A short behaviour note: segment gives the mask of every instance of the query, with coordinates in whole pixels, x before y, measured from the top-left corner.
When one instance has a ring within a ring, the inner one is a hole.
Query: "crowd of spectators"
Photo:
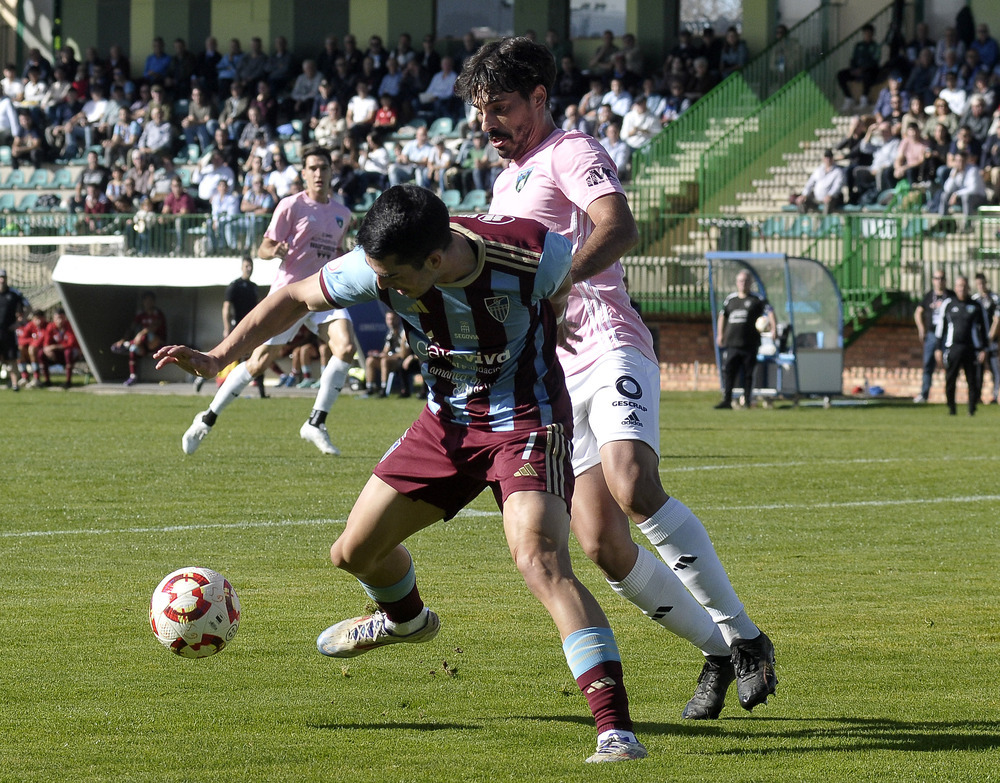
[[[985,23],[976,24],[974,39],[966,45],[951,26],[935,41],[927,24],[916,24],[913,39],[886,58],[872,26],[866,25],[848,66],[837,74],[844,96],[843,112],[852,114],[850,131],[835,149],[825,151],[824,159],[794,201],[802,210],[836,211],[848,203],[862,206],[884,203],[946,215],[955,211],[969,217],[985,204],[1000,204],[1000,47]],[[860,95],[855,99],[855,82],[860,84]],[[883,81],[884,85],[872,96],[875,87]]]
[[[349,207],[364,200],[366,191],[408,181],[439,190],[490,192],[503,163],[483,133],[474,112],[454,95],[454,85],[463,63],[480,45],[470,32],[448,50],[426,34],[417,48],[404,32],[391,50],[374,34],[363,50],[353,35],[327,36],[320,52],[301,61],[290,52],[285,37],[276,36],[269,54],[259,36],[251,39],[248,50],[234,37],[223,48],[210,36],[197,54],[179,37],[169,45],[158,36],[146,58],[132,60],[116,45],[105,54],[89,46],[79,61],[73,45],[64,45],[53,63],[32,48],[22,66],[7,64],[0,84],[0,145],[11,146],[12,166],[84,163],[73,192],[62,207],[85,215],[82,224],[87,230],[120,229],[127,213],[131,247],[138,252],[149,251],[148,229],[165,215],[212,214],[206,228],[206,249],[249,247],[276,202],[300,186],[286,143],[316,141],[334,152],[334,191]],[[684,30],[660,69],[648,68],[632,34],[623,35],[620,48],[608,30],[593,53],[573,53],[573,45],[550,30],[544,38],[560,67],[551,103],[557,124],[590,133],[606,145],[626,179],[631,155],[726,75],[747,63],[747,47],[733,27],[721,39],[708,27],[698,37]],[[415,121],[444,130],[444,136],[414,130]]]

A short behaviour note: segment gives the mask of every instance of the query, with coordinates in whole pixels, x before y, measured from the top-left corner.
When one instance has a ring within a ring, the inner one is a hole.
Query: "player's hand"
[[[215,378],[221,369],[218,359],[214,357],[186,346],[170,345],[161,348],[155,352],[153,359],[157,360],[156,369],[160,370],[170,364],[177,364],[181,369],[190,374],[208,378]]]
[[[285,241],[277,243],[274,249],[274,256],[284,259],[287,255],[290,249],[289,243]]]
[[[574,343],[582,342],[582,338],[577,333],[578,323],[568,320],[563,320],[558,326],[558,345],[568,352],[574,355],[577,353]]]

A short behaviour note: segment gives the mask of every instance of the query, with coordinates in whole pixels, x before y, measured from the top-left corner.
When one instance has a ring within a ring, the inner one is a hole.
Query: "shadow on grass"
[[[761,755],[840,751],[851,752],[867,750],[914,751],[977,751],[991,750],[1000,746],[1000,731],[995,721],[903,721],[884,718],[837,717],[819,720],[755,716],[751,718],[735,714],[715,721],[635,722],[635,730],[639,737],[659,735],[730,738],[740,741],[740,746],[716,751],[692,750],[705,755]],[[526,721],[554,721],[592,727],[593,719],[588,716],[523,716]],[[800,741],[793,749],[784,744],[774,747],[761,747],[760,742],[767,739]]]
[[[342,723],[334,722],[326,723],[306,723],[307,728],[321,730],[411,730],[428,732],[446,730],[475,730],[484,729],[482,725],[469,723],[403,722],[361,723],[346,722]]]

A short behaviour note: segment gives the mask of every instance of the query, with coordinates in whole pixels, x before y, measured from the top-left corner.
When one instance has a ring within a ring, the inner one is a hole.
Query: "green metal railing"
[[[767,176],[769,168],[783,164],[783,154],[798,151],[802,139],[811,137],[817,127],[828,124],[833,111],[830,101],[806,73],[801,73],[709,146],[702,156],[699,171],[699,210],[712,212],[737,202],[737,193],[750,190],[753,180]]]
[[[816,259],[829,268],[842,292],[848,340],[857,335],[881,312],[898,299],[918,300],[929,287],[932,270],[945,269],[950,280],[959,274],[986,273],[994,290],[1000,290],[1000,213],[983,213],[966,221],[960,216],[872,211],[827,215],[789,213],[748,215],[710,214],[666,215],[642,225],[639,249],[624,259],[632,294],[647,315],[705,316],[710,312],[705,252],[721,250],[780,253]]]

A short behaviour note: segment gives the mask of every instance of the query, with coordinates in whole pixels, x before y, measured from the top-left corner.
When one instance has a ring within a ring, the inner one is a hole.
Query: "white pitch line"
[[[863,507],[883,507],[919,504],[972,503],[1000,501],[1000,495],[924,498],[915,498],[887,500],[852,501],[809,503],[785,504],[780,503],[770,504],[727,506],[707,506],[699,508],[708,511],[739,511],[801,509],[825,509]]]
[[[291,520],[260,522],[226,523],[204,523],[158,527],[138,527],[101,529],[97,528],[0,532],[0,538],[38,538],[71,535],[100,536],[105,535],[128,534],[164,533],[200,530],[229,529],[253,529],[346,524],[346,519],[311,519],[307,520]],[[500,512],[496,512],[468,509],[461,512],[458,516],[488,517],[497,516]]]
[[[659,473],[673,473],[741,469],[764,469],[798,467],[812,467],[820,465],[887,464],[907,462],[932,461],[936,462],[967,461],[995,461],[1000,460],[1000,456],[988,455],[972,455],[968,456],[959,455],[943,457],[939,456],[898,458],[860,458],[847,460],[837,459],[822,459],[765,463],[760,462],[748,463],[711,464],[694,466],[674,467],[665,466],[661,458]]]

